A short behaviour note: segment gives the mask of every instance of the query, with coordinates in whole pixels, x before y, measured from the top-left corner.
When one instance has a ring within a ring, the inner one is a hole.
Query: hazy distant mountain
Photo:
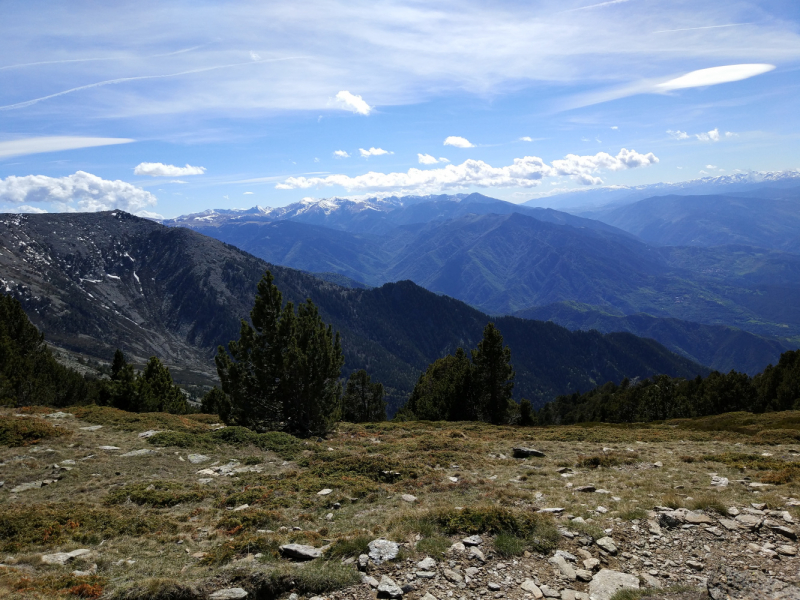
[[[752,190],[757,188],[770,187],[776,189],[800,187],[800,171],[794,171],[738,173],[729,175],[710,176],[676,183],[659,183],[636,186],[611,186],[581,189],[530,200],[524,206],[544,206],[568,211],[584,217],[594,218],[594,211],[601,207],[629,204],[652,196],[671,195],[703,195],[707,194],[724,195]]]
[[[792,344],[755,335],[735,328],[719,325],[705,325],[672,318],[658,318],[642,313],[630,315],[611,314],[590,306],[571,302],[562,302],[540,307],[535,307],[517,312],[516,316],[528,319],[551,321],[572,330],[609,332],[626,331],[642,337],[655,339],[674,352],[724,373],[732,369],[752,375],[760,372],[769,364],[776,364],[782,352],[796,348]]]
[[[661,196],[650,198],[595,214],[596,218],[637,236],[646,242],[657,245],[682,246],[716,246],[730,244],[743,244],[800,253],[800,188],[791,188],[784,190],[765,190],[756,198],[717,195]],[[780,199],[764,197],[767,193],[771,195],[779,195]]]
[[[298,271],[274,266],[233,247],[184,228],[169,228],[119,211],[82,214],[0,215],[0,286],[20,300],[32,321],[58,346],[108,360],[117,346],[139,361],[153,354],[183,368],[182,380],[210,381],[214,375],[212,357],[217,345],[238,337],[239,319],[249,314],[258,279],[270,267],[285,298],[299,303],[310,297],[319,307],[324,319],[342,333],[347,372],[363,367],[386,386],[394,409],[406,398],[421,371],[434,360],[462,346],[474,348],[489,317],[457,300],[433,294],[407,281],[370,289],[344,288]],[[554,324],[507,317],[496,321],[512,351],[517,373],[516,397],[527,397],[539,405],[558,394],[588,389],[604,381],[660,373],[689,377],[708,369],[670,352],[657,343],[624,333],[605,335],[594,332],[571,332]]]

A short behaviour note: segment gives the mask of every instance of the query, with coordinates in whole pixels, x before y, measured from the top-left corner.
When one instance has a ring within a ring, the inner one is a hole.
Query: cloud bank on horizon
[[[394,191],[493,188],[507,200],[528,200],[533,187],[547,180],[567,189],[584,185],[649,183],[717,164],[726,169],[782,170],[800,167],[800,118],[795,107],[800,61],[800,15],[787,2],[750,0],[657,3],[634,0],[545,0],[535,3],[507,0],[488,5],[477,0],[373,3],[366,0],[253,3],[233,0],[226,5],[125,0],[109,5],[21,5],[14,9],[13,26],[0,27],[7,43],[0,46],[0,181],[73,181],[41,187],[31,200],[22,203],[0,194],[0,208],[46,206],[52,210],[93,206],[89,197],[110,198],[107,184],[77,185],[88,177],[129,184],[148,196],[122,191],[170,215],[231,206],[248,190],[260,204],[281,205],[295,201],[309,188]],[[647,164],[628,165],[619,148],[646,149]],[[62,190],[72,190],[74,200],[66,202]]]

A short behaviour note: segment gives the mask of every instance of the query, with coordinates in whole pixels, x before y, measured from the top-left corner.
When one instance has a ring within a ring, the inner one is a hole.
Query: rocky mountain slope
[[[58,346],[108,360],[117,346],[141,362],[151,355],[193,369],[197,377],[209,382],[214,376],[212,358],[217,346],[238,337],[239,320],[249,314],[257,281],[268,267],[287,300],[301,302],[310,297],[319,307],[324,319],[342,332],[347,371],[365,368],[388,387],[391,408],[396,409],[406,398],[421,371],[431,362],[461,346],[475,347],[489,316],[450,298],[438,296],[406,281],[373,289],[344,288],[288,268],[276,267],[231,246],[184,228],[170,228],[117,211],[104,213],[45,215],[6,215],[0,219],[0,282],[5,292],[18,297],[32,321]],[[496,322],[511,348],[518,375],[515,394],[539,405],[558,394],[587,389],[605,381],[661,373],[689,377],[708,371],[704,367],[671,353],[657,343],[627,334],[574,333],[553,324],[504,317]]]

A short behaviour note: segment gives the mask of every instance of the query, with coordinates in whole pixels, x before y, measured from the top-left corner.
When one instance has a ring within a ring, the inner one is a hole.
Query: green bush
[[[369,552],[368,545],[371,540],[370,537],[360,535],[355,537],[345,538],[340,538],[333,543],[325,553],[326,558],[339,558],[356,556]]]
[[[525,540],[530,548],[538,552],[547,552],[557,547],[559,535],[551,516],[535,513],[519,512],[500,507],[490,506],[488,507],[466,508],[462,510],[448,510],[437,513],[435,518],[439,525],[448,533],[478,534],[483,533],[499,534],[503,533],[514,535]]]
[[[507,533],[500,533],[495,537],[494,544],[496,552],[501,556],[505,558],[522,555],[526,548],[526,541],[513,534]]]
[[[434,535],[436,536],[422,538],[416,543],[416,551],[426,554],[436,559],[441,559],[445,554],[452,544],[451,540],[447,537]]]
[[[282,515],[278,511],[266,510],[252,509],[250,510],[237,512],[233,514],[225,515],[217,524],[217,528],[232,532],[237,532],[242,530],[257,529],[274,529],[278,527],[282,519]]]
[[[36,418],[0,417],[0,446],[16,447],[23,446],[37,442],[44,439],[68,435],[68,431],[53,426]]]
[[[202,501],[209,493],[198,486],[188,488],[184,485],[176,482],[158,481],[159,482],[129,484],[108,494],[104,500],[105,504],[109,505],[122,504],[130,500],[133,504],[155,507],[171,507],[179,504]]]

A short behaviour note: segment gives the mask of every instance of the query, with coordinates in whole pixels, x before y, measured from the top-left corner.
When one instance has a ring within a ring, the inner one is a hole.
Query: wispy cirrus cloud
[[[604,170],[616,171],[648,166],[660,162],[653,153],[642,154],[624,148],[615,156],[602,152],[595,155],[582,156],[570,154],[549,164],[539,157],[531,156],[515,159],[510,166],[494,167],[483,161],[470,159],[460,164],[427,170],[412,168],[405,172],[386,173],[372,172],[354,177],[338,174],[325,177],[291,177],[276,185],[276,189],[289,190],[316,187],[340,186],[348,190],[434,192],[445,189],[476,187],[536,187],[544,178],[565,176],[585,185],[598,185],[604,183],[596,174]]]
[[[763,74],[775,69],[775,65],[767,64],[736,64],[697,70],[655,85],[656,91],[670,91],[689,88],[710,86],[739,81]]]
[[[125,138],[89,137],[69,136],[49,136],[43,137],[25,138],[0,142],[0,158],[61,151],[130,143],[136,140]]]
[[[153,194],[126,182],[118,180],[106,180],[87,172],[78,171],[71,175],[57,178],[40,175],[12,176],[0,180],[0,203],[24,206],[47,203],[62,211],[73,211],[92,212],[115,209],[120,209],[134,213],[140,213],[148,207],[155,206],[158,200]],[[148,212],[147,217],[155,214]]]
[[[143,162],[138,165],[134,168],[134,174],[155,177],[176,177],[196,175],[202,175],[207,170],[203,167],[196,167],[188,164],[184,167],[180,167],[168,164]]]
[[[720,133],[719,129],[716,128],[707,132],[703,132],[694,134],[690,134],[684,131],[678,130],[667,130],[667,134],[673,139],[678,140],[685,140],[695,138],[702,142],[717,142],[724,138],[732,138],[737,136],[738,134],[731,132]]]

